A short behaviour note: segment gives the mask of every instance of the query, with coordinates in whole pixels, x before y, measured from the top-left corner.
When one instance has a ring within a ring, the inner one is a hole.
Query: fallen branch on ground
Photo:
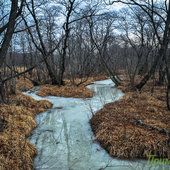
[[[133,117],[134,120],[137,121],[137,124],[144,126],[150,129],[158,131],[160,133],[165,134],[169,136],[170,134],[170,132],[166,130],[166,128],[161,129],[155,126],[149,125],[145,123],[141,120],[136,117]]]

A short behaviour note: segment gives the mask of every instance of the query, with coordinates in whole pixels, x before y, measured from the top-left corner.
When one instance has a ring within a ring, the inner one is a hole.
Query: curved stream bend
[[[53,103],[53,108],[43,113],[36,116],[36,119],[38,126],[33,132],[33,135],[28,139],[38,148],[38,154],[34,162],[35,169],[58,170],[98,170],[107,167],[106,170],[116,170],[143,169],[143,167],[147,167],[151,165],[146,165],[146,161],[140,161],[133,162],[120,160],[111,158],[98,144],[93,142],[94,137],[88,122],[92,115],[92,112],[95,112],[102,108],[106,103],[112,102],[119,99],[123,96],[123,93],[119,90],[112,88],[114,84],[113,84],[111,80],[106,80],[102,81],[98,81],[91,85],[87,86],[90,89],[96,92],[93,98],[89,99],[85,99],[69,98],[49,96],[44,98],[37,96],[35,92],[28,91],[25,94],[30,96],[37,100],[41,100],[46,99]],[[57,107],[64,107],[60,110],[55,109]]]

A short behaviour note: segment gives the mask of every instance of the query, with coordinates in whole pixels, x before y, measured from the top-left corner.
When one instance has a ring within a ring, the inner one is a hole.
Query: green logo
[[[155,158],[156,155],[148,155],[148,160],[147,164],[151,164],[153,167],[157,165],[170,165],[170,160],[167,158]]]

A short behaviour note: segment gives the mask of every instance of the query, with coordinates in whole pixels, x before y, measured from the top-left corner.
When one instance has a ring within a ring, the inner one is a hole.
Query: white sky
[[[108,5],[106,8],[106,9],[111,10],[116,10],[117,11],[126,6],[120,3],[115,3],[112,5]]]

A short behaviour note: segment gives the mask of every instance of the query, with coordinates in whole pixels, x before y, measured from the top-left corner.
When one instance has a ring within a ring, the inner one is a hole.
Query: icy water
[[[37,96],[35,92],[28,91],[25,94],[30,96],[37,100],[41,100],[46,99],[53,103],[53,108],[50,109],[36,116],[36,120],[38,127],[33,131],[33,135],[28,139],[38,148],[38,154],[34,161],[34,165],[35,169],[42,170],[100,170],[104,169],[109,170],[146,170],[153,169],[162,170],[160,169],[168,170],[168,167],[160,166],[152,167],[151,165],[147,165],[147,161],[128,161],[112,158],[107,154],[105,150],[100,147],[98,143],[94,142],[94,137],[90,127],[89,120],[92,116],[92,112],[94,113],[103,107],[107,103],[115,101],[121,98],[124,94],[119,90],[113,88],[114,85],[111,80],[105,80],[103,81],[98,81],[93,84],[88,86],[88,88],[96,92],[93,98],[89,99],[85,99],[69,98],[49,96],[44,98]],[[61,109],[54,109],[57,107],[64,107]]]

